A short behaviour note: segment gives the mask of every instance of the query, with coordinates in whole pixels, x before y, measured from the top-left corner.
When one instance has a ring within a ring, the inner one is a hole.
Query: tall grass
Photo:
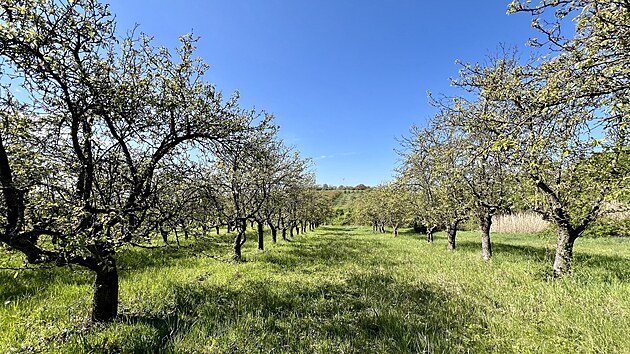
[[[545,230],[549,225],[548,221],[543,220],[541,216],[533,212],[518,212],[513,214],[495,215],[493,218],[492,231],[500,233],[537,233]]]
[[[447,253],[445,236],[439,232],[432,246],[408,230],[396,238],[357,227],[326,227],[265,248],[265,252],[257,252],[254,243],[246,244],[244,263],[230,263],[230,235],[225,235],[177,249],[127,250],[120,257],[121,273],[120,316],[114,324],[87,327],[92,281],[90,273],[61,268],[24,272],[0,271],[0,352],[109,353],[461,353],[626,353],[630,352],[630,239],[583,239],[575,244],[574,274],[556,281],[548,276],[553,253],[553,240],[529,235],[494,236],[494,260],[481,262],[478,232],[459,232],[458,250]]]

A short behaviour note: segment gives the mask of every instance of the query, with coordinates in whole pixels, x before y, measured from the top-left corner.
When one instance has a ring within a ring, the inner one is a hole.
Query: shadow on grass
[[[137,247],[128,249],[120,253],[118,260],[119,267],[123,270],[128,270],[139,271],[159,267],[163,267],[177,262],[178,260],[196,256],[215,256],[229,248],[231,241],[231,235],[222,235],[219,237],[201,238],[197,240],[192,239],[182,242],[180,247],[172,243],[170,246],[150,249]]]
[[[54,284],[83,285],[92,284],[94,280],[94,273],[85,268],[77,266],[69,266],[59,267],[51,266],[19,271],[16,276],[16,271],[0,270],[0,302],[18,299],[22,299],[43,294]],[[231,239],[231,235],[224,235],[218,237],[187,241],[181,248],[173,245],[168,247],[148,249],[138,247],[126,249],[119,254],[118,259],[119,275],[122,280],[129,274],[128,270],[135,271],[143,271],[175,264],[178,260],[201,255],[215,256],[221,250],[228,249]]]
[[[90,275],[90,271],[76,266],[73,271],[66,267],[53,267],[51,268],[35,268],[27,270],[21,270],[17,275],[15,271],[0,270],[0,275],[0,302],[11,301],[27,298],[40,295],[45,295],[50,287],[55,284],[81,285],[93,283],[93,279]]]
[[[630,260],[623,257],[587,253],[574,251],[573,269],[577,271],[591,268],[600,273],[601,277],[609,279],[612,278],[624,282],[630,282]],[[492,243],[493,254],[508,254],[523,261],[535,262],[551,266],[555,256],[555,248],[538,247],[526,245],[519,245],[502,243],[495,240]],[[457,244],[457,248],[466,252],[472,252],[481,253],[481,247],[480,242],[462,241]]]
[[[353,272],[341,274],[333,280],[323,277],[305,278],[299,281],[288,281],[296,277],[260,279],[235,279],[233,283],[221,286],[211,285],[204,280],[176,285],[169,293],[174,297],[163,314],[129,314],[121,316],[119,322],[135,327],[145,325],[154,329],[141,335],[122,335],[103,348],[92,347],[89,336],[98,336],[101,332],[83,334],[68,343],[70,351],[87,352],[185,352],[277,352],[290,353],[328,352],[363,353],[462,352],[471,349],[488,352],[492,348],[479,333],[487,324],[464,300],[453,297],[451,293],[434,285],[407,282],[393,277],[381,268],[371,267],[355,267]],[[353,236],[350,228],[345,236],[339,228],[327,228],[318,232],[293,237],[291,245],[280,250],[256,255],[255,261],[290,267],[322,263],[334,272],[338,263],[379,256],[370,256],[374,242]],[[324,232],[328,237],[319,238]]]
[[[356,232],[358,228],[350,227],[337,227],[328,226],[318,229],[316,234],[313,233],[294,238],[291,247],[277,252],[260,255],[259,260],[285,268],[317,264],[332,266],[350,262],[361,264],[377,264],[385,266],[392,266],[399,263],[389,259],[383,259],[374,254],[381,245],[381,241],[359,238],[351,232]]]
[[[152,352],[179,352],[183,343],[194,343],[198,351],[210,350],[203,345],[212,343],[212,352],[270,352],[275,351],[300,353],[316,351],[366,353],[371,352],[396,353],[419,352],[462,352],[471,347],[484,348],[482,338],[470,332],[470,328],[485,327],[484,322],[462,303],[451,298],[439,289],[423,284],[400,283],[390,276],[379,272],[368,272],[348,276],[343,283],[271,283],[264,281],[251,281],[241,288],[206,286],[202,284],[187,284],[175,288],[175,303],[170,315],[159,317],[129,316],[120,318],[123,323],[153,326],[155,338],[145,338],[142,343],[120,339],[120,347],[107,347],[111,352],[142,348]],[[78,349],[92,352],[95,348],[83,347]],[[153,343],[154,347],[146,347],[147,343]]]

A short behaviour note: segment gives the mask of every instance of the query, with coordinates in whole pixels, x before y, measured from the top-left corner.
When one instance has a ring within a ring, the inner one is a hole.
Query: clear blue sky
[[[458,74],[457,58],[467,62],[481,61],[501,43],[518,46],[524,54],[531,49],[524,47],[527,39],[538,34],[530,26],[530,18],[525,14],[506,15],[508,0],[465,1],[461,0],[428,1],[414,0],[194,0],[164,1],[110,0],[111,8],[117,19],[120,34],[138,24],[139,30],[155,37],[155,43],[172,49],[178,45],[178,36],[192,31],[201,38],[197,52],[211,67],[208,79],[227,95],[237,89],[241,92],[241,107],[264,110],[275,115],[281,138],[314,160],[317,182],[335,185],[377,184],[390,179],[398,158],[394,150],[399,146],[396,139],[407,134],[411,124],[422,125],[435,111],[428,105],[426,92],[451,93],[449,78]]]

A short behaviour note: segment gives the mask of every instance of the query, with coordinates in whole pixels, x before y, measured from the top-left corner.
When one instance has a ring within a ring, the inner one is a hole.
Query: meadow
[[[266,247],[264,252],[255,251],[255,242],[248,242],[244,250],[245,263],[230,262],[231,235],[225,234],[197,242],[183,243],[181,248],[129,249],[121,253],[120,315],[113,324],[88,325],[93,279],[89,272],[59,268],[16,271],[5,269],[0,271],[0,352],[104,353],[109,352],[134,353],[417,353],[490,352],[513,353],[630,353],[630,238],[579,239],[575,246],[574,273],[557,281],[550,276],[555,238],[543,234],[494,234],[494,258],[488,263],[480,259],[479,232],[460,232],[456,252],[447,253],[445,236],[439,232],[432,246],[408,229],[395,239],[391,234],[373,234],[370,229],[350,226],[327,226]],[[17,265],[20,259],[4,258],[2,264]]]

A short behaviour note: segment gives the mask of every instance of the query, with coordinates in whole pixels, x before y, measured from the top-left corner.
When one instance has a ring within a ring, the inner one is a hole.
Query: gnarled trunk
[[[117,315],[118,305],[119,282],[116,261],[111,257],[109,257],[107,264],[101,267],[95,268],[96,276],[94,287],[94,292],[92,304],[92,315],[91,317],[93,322],[111,322]]]
[[[492,251],[490,235],[490,231],[492,223],[492,214],[489,212],[484,212],[480,217],[481,240],[482,250],[482,255],[484,260],[487,261],[492,258]]]
[[[573,249],[574,243],[578,236],[577,234],[570,225],[558,225],[557,238],[558,236],[555,257],[553,268],[554,276],[559,277],[569,273],[571,269],[571,265],[573,256]]]
[[[246,219],[236,220],[236,228],[237,233],[234,240],[233,249],[233,259],[237,261],[241,261],[242,257],[241,251],[242,247],[246,241],[246,237],[245,233],[247,228]]]

